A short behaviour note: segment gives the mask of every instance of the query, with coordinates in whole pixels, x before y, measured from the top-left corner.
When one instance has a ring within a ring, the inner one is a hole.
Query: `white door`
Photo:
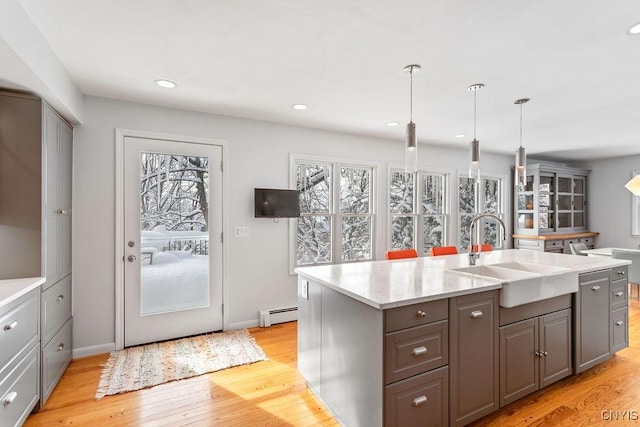
[[[222,147],[214,145],[130,137],[124,137],[124,345],[129,346],[192,335],[222,329],[222,176],[221,167]]]

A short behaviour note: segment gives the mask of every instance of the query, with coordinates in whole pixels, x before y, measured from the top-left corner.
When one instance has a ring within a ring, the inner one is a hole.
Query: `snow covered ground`
[[[141,267],[141,315],[147,315],[171,311],[175,311],[208,306],[210,301],[209,260],[209,255],[192,255],[190,251],[169,251],[163,252],[159,251],[153,254],[153,264],[149,264],[148,260],[143,261]]]

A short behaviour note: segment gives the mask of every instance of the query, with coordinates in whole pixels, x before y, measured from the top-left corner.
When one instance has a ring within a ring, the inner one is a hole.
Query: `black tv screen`
[[[291,218],[300,216],[299,191],[295,190],[255,188],[254,194],[255,208],[255,218],[263,217],[276,218]]]

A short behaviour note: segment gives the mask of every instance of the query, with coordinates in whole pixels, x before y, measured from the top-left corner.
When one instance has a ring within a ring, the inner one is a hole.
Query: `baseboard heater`
[[[261,309],[259,312],[259,327],[268,327],[275,324],[297,320],[297,313],[298,307],[287,307],[289,308],[269,309]]]

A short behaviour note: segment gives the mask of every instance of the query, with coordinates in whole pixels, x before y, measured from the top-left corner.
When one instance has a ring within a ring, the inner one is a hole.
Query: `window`
[[[395,249],[410,248],[415,248],[423,255],[427,254],[431,247],[444,245],[448,236],[448,214],[446,206],[446,199],[448,180],[448,174],[420,171],[416,174],[395,170],[391,170],[390,175],[389,205],[391,228],[391,248]]]
[[[504,211],[503,192],[504,178],[492,177],[487,176],[481,178],[480,185],[476,186],[476,179],[460,176],[458,185],[459,239],[459,249],[466,251],[470,243],[470,226],[474,217],[482,213],[490,213],[500,217],[504,222]],[[491,219],[483,219],[479,235],[480,242],[489,243],[496,247],[502,247],[503,237],[495,220]]]
[[[305,265],[346,262],[361,260],[372,260],[374,251],[373,244],[374,214],[373,209],[373,185],[374,167],[330,162],[295,160],[296,187],[300,192],[301,217],[297,219],[295,246],[296,265]]]

